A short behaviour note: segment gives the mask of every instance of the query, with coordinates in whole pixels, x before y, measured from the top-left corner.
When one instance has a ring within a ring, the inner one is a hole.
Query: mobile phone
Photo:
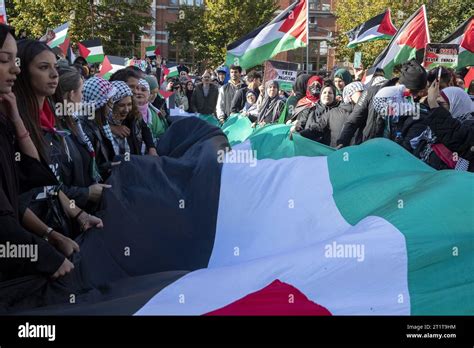
[[[438,69],[438,74],[437,81],[439,82],[441,78],[442,69],[440,66]]]

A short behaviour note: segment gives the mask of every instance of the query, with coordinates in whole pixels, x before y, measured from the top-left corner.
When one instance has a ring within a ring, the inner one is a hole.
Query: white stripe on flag
[[[88,48],[90,52],[89,56],[102,55],[104,54],[102,46],[97,46],[93,47],[88,47]]]
[[[364,42],[368,40],[369,40],[382,36],[383,34],[379,32],[378,31],[380,25],[378,25],[376,26],[371,28],[362,34],[357,38],[353,41],[349,42],[349,44],[352,44]]]
[[[282,22],[280,21],[278,22],[263,28],[257,36],[251,39],[247,40],[238,46],[228,52],[233,55],[238,56],[242,56],[245,52],[262,46],[266,44],[281,38],[286,34],[283,32],[279,31],[280,26],[281,28]]]
[[[349,225],[341,215],[333,198],[326,157],[297,157],[283,160],[259,160],[254,168],[247,164],[224,164],[222,175],[216,237],[213,250],[208,268],[190,273],[164,289],[138,311],[136,315],[201,315],[223,307],[251,293],[263,288],[276,279],[286,282],[302,291],[309,299],[325,307],[334,315],[410,315],[410,300],[407,281],[407,254],[404,236],[392,225],[380,217],[367,217],[355,226]],[[343,257],[327,257],[326,252],[335,242],[337,246],[364,246],[364,254],[358,259],[347,254]]]

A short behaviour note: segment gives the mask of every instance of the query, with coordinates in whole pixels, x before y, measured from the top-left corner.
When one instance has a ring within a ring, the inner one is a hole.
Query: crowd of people
[[[339,69],[328,79],[305,73],[299,75],[291,93],[281,90],[278,81],[264,81],[261,73],[254,70],[243,76],[241,66],[204,70],[202,75],[193,79],[184,65],[178,66],[179,77],[165,79],[161,88],[159,79],[149,71],[129,67],[116,71],[107,81],[96,74],[80,60],[71,65],[60,59],[46,43],[36,40],[22,39],[17,42],[12,28],[0,24],[0,187],[0,243],[33,244],[38,246],[40,256],[37,262],[26,262],[20,258],[0,259],[0,281],[40,272],[57,278],[71,272],[74,266],[67,258],[80,247],[73,239],[88,229],[104,227],[101,219],[95,216],[104,191],[111,187],[105,183],[113,168],[130,155],[157,156],[157,144],[172,122],[169,109],[178,108],[187,112],[209,115],[221,124],[234,114],[249,118],[254,128],[279,123],[291,125],[291,136],[296,133],[334,148],[360,144],[376,137],[384,137],[392,140],[434,168],[474,171],[474,82],[465,93],[461,76],[446,68],[436,68],[427,72],[415,59],[402,65],[397,76],[388,81],[379,70],[366,85],[346,69]],[[160,89],[174,92],[167,102],[159,93]]]

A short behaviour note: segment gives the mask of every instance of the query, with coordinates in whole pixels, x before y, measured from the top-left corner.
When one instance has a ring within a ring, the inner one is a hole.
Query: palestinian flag
[[[169,68],[165,66],[163,68],[163,76],[166,78],[178,77],[179,75],[178,67],[176,66],[172,66],[174,67]]]
[[[474,16],[471,17],[458,27],[455,32],[448,37],[443,40],[442,43],[446,43],[459,44],[458,69],[469,66],[474,66]]]
[[[94,63],[102,63],[104,60],[104,53],[102,44],[100,39],[92,39],[90,40],[83,41],[77,44],[78,46],[79,52],[82,57],[86,59],[87,62],[91,64]]]
[[[113,188],[104,191],[102,217],[105,229],[85,233],[78,240],[82,252],[73,259],[78,277],[67,277],[65,282],[52,282],[40,276],[0,285],[0,298],[10,298],[10,313],[27,304],[57,304],[21,313],[48,315],[90,314],[185,315],[466,315],[474,313],[474,228],[472,200],[474,177],[468,172],[434,170],[393,142],[381,138],[337,151],[297,135],[292,142],[288,137],[290,125],[271,125],[259,129],[229,153],[227,139],[219,129],[192,116],[174,121],[160,140],[157,151],[161,157],[135,156],[115,168],[108,182]],[[71,290],[75,286],[76,302],[72,307],[69,302]]]
[[[54,29],[53,31],[55,35],[53,39],[47,43],[49,47],[53,48],[61,45],[64,44],[67,38],[68,34],[69,23],[68,22]]]
[[[126,58],[115,56],[106,55],[104,59],[100,69],[99,76],[103,77],[104,79],[108,80],[113,73],[117,71],[126,67],[127,62]]]
[[[147,47],[146,48],[146,56],[152,58],[157,56],[157,52],[159,52],[159,49],[155,46],[149,46]]]
[[[384,69],[386,78],[391,78],[394,66],[400,64],[401,64],[417,57],[417,51],[424,50],[426,44],[430,42],[429,32],[427,23],[426,8],[423,4],[420,9],[415,12],[403,25],[397,32],[383,52],[377,57],[373,65],[367,73],[366,83],[368,82],[375,71],[376,68],[380,68]]]
[[[244,70],[260,64],[279,53],[301,47],[306,47],[307,43],[307,1],[299,0],[283,11],[272,21],[259,27],[247,35],[230,44],[227,49],[226,65],[231,66],[233,64],[240,65]]]
[[[349,37],[349,43],[346,47],[353,48],[359,44],[366,42],[383,39],[390,39],[396,34],[397,30],[394,26],[391,20],[391,13],[389,8],[385,12],[374,17],[354,28],[345,34]]]

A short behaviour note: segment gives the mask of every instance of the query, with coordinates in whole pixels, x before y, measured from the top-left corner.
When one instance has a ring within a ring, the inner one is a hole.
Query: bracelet
[[[84,213],[84,210],[81,209],[79,213],[77,213],[77,214],[74,218],[74,220],[77,220],[82,213]]]
[[[48,240],[50,235],[53,230],[53,228],[49,227],[48,227],[43,237],[47,242]]]
[[[29,131],[27,129],[26,131],[23,135],[17,136],[17,139],[21,139],[28,138],[30,135]]]

